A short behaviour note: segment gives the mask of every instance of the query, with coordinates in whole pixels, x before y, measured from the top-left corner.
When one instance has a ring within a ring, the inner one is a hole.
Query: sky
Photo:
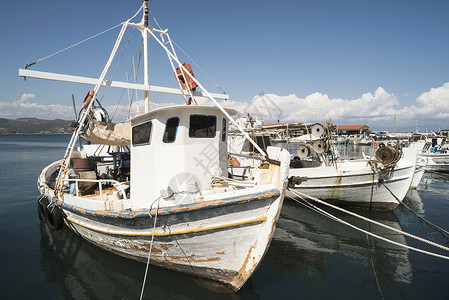
[[[329,120],[336,124],[367,124],[372,130],[411,131],[429,132],[449,128],[449,1],[339,1],[335,0],[293,1],[204,1],[200,0],[180,1],[149,1],[150,9],[163,29],[168,28],[171,37],[189,56],[176,47],[179,58],[191,64],[197,78],[211,92],[221,93],[210,77],[231,97],[224,106],[236,108],[240,114],[257,114],[267,122],[322,122]],[[85,95],[93,86],[29,78],[25,80],[18,76],[18,69],[119,24],[134,15],[142,1],[83,1],[24,0],[20,1],[2,1],[0,5],[1,66],[0,71],[0,118],[37,117],[47,119],[72,119],[74,115],[72,104],[72,93],[79,111]],[[29,68],[35,70],[99,78],[120,30],[118,27],[93,39],[41,61]],[[142,93],[102,88],[99,94],[102,103],[117,121],[127,118],[129,101],[133,98],[132,115],[143,112]],[[107,78],[124,81],[133,76],[132,65],[137,65],[139,34],[128,30]],[[150,84],[173,87],[177,85],[166,55],[153,41],[149,50]],[[182,104],[184,100],[176,96],[151,93],[151,109],[170,104]],[[137,74],[142,75],[142,63]],[[150,16],[150,24],[156,25]]]

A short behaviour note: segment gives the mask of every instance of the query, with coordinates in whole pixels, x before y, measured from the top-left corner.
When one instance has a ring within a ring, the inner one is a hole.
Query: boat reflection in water
[[[41,269],[45,271],[47,282],[56,285],[58,293],[57,298],[66,299],[138,299],[141,291],[145,268],[141,263],[113,255],[89,243],[66,227],[57,232],[51,232],[44,223],[40,223],[40,230],[41,234],[40,249]],[[146,293],[147,297],[159,299],[169,299],[182,297],[184,299],[197,299],[199,294],[209,298],[220,296],[230,299],[240,299],[239,294],[222,294],[224,287],[216,282],[187,275],[149,265],[148,278],[151,278],[151,282],[146,284]],[[251,282],[248,282],[248,286],[244,288],[245,293],[252,293]]]
[[[366,235],[347,226],[339,223],[315,212],[294,200],[287,198],[284,204],[272,244],[265,261],[276,265],[279,270],[279,274],[284,277],[295,276],[299,273],[308,272],[302,278],[305,287],[317,282],[324,289],[323,281],[335,281],[327,284],[334,286],[338,283],[339,287],[337,291],[346,289],[340,286],[347,284],[349,289],[362,289],[371,283],[373,292],[377,292],[373,269],[374,268],[380,285],[392,286],[391,283],[400,284],[410,284],[412,279],[412,267],[409,260],[409,250]],[[321,208],[346,221],[358,227],[375,234],[383,236],[398,243],[407,244],[404,236],[345,214],[321,207]],[[352,209],[352,211],[389,226],[401,230],[401,227],[394,213]],[[308,278],[310,282],[306,283]]]

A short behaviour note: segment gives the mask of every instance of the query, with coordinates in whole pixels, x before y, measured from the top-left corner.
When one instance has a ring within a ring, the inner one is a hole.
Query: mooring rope
[[[436,247],[449,252],[449,248],[427,240],[403,231],[394,228],[376,221],[370,219],[336,206],[328,203],[319,199],[291,189],[289,187],[289,191],[290,191],[297,196],[302,199],[307,198],[314,201],[345,213],[390,230],[412,238]],[[428,251],[409,246],[396,242],[362,229],[343,220],[315,206],[313,208],[319,211],[323,214],[343,224],[376,238],[398,246],[433,256],[449,260],[449,256],[442,255],[438,254]],[[293,200],[298,202],[298,199],[293,199]]]
[[[155,232],[156,224],[158,213],[160,201],[161,197],[159,197],[151,204],[149,212],[150,217],[151,219],[151,213],[150,215],[152,205],[157,201],[158,201],[158,204],[155,215],[153,229],[151,240],[150,247],[148,255],[147,261],[144,278],[142,287],[141,291],[140,300],[142,300],[144,292],[146,280],[147,277],[149,264],[152,250],[154,237]]]
[[[382,184],[391,194],[398,202],[411,212],[422,221],[426,223],[428,226],[436,230],[437,231],[447,239],[449,240],[449,232],[446,230],[432,223],[421,216],[419,215],[407,205],[402,201],[400,201],[394,193],[382,182],[381,181]]]
[[[374,264],[374,261],[371,249],[371,245],[368,234],[366,236],[369,249],[370,259],[371,267],[372,267],[375,279],[378,290],[381,297],[381,299],[385,299],[385,298],[382,292],[379,280],[377,274]]]

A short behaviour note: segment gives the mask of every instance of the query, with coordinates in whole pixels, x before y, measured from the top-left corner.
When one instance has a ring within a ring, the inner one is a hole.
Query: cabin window
[[[196,138],[211,138],[215,137],[216,133],[216,116],[212,115],[190,115],[189,133],[189,137]]]
[[[176,138],[177,130],[179,123],[179,118],[177,117],[172,117],[167,120],[166,125],[165,131],[163,137],[163,142],[166,143],[172,143],[174,142]]]
[[[223,118],[222,129],[221,136],[223,143],[226,139],[226,132],[227,128],[226,123],[227,123],[225,118]]]
[[[133,146],[148,144],[150,143],[151,131],[152,127],[152,123],[151,121],[133,127],[132,130],[132,140]]]

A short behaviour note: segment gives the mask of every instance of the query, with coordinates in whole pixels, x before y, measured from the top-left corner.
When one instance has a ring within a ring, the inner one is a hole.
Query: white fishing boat
[[[426,163],[425,170],[429,172],[438,172],[449,173],[449,145],[446,141],[446,137],[434,137],[432,138],[428,138],[425,140],[421,140],[410,144],[410,147],[418,150],[418,155],[419,159]]]
[[[335,161],[331,165],[305,168],[301,167],[295,167],[295,160],[292,160],[289,176],[291,178],[290,189],[296,190],[308,195],[338,205],[345,206],[360,207],[381,210],[393,210],[404,198],[411,184],[416,164],[416,150],[404,148],[400,154],[400,159],[391,165],[383,163],[376,159],[370,159]],[[287,196],[292,197],[296,197],[293,193],[287,191]]]
[[[395,147],[377,144],[381,146],[376,152],[376,157],[369,159],[345,160],[336,159],[335,149],[331,142],[332,137],[330,133],[332,124],[313,124],[309,134],[303,136],[302,142],[297,149],[297,155],[291,161],[289,173],[289,188],[337,205],[359,207],[380,210],[393,210],[402,201],[411,185],[412,180],[414,176],[417,159],[417,152],[413,149],[404,148],[399,144]],[[253,155],[248,143],[233,143],[232,155],[238,160],[238,167],[230,167],[229,172],[235,177],[244,178],[248,176],[250,167],[257,166],[262,161],[258,154]],[[286,195],[293,198],[297,196],[287,189]]]
[[[427,161],[424,159],[418,156],[415,170],[412,181],[410,187],[410,189],[416,189],[423,177],[427,166]]]
[[[226,98],[227,95],[214,95],[206,91],[194,76],[188,65],[181,63],[175,53],[167,30],[156,29],[148,24],[148,4],[145,0],[142,6],[143,17],[140,23],[132,23],[132,18],[124,22],[110,57],[99,79],[20,69],[20,76],[91,84],[95,86],[83,103],[84,109],[63,158],[44,168],[38,178],[38,187],[41,194],[38,200],[39,217],[53,230],[59,230],[64,224],[91,243],[118,255],[223,283],[233,290],[239,290],[256,269],[268,249],[282,205],[286,187],[290,158],[287,151],[272,146],[263,151],[232,118],[235,110],[222,108],[215,98]],[[119,125],[108,124],[96,117],[99,108],[94,108],[94,99],[103,86],[145,91],[145,113]],[[129,26],[142,31],[144,60],[144,82],[140,84],[105,80],[125,31]],[[244,181],[228,178],[227,126],[230,122],[237,127],[260,154],[267,168],[253,170],[251,177]],[[159,87],[148,84],[147,40],[151,35],[167,55],[178,80],[179,89]],[[195,98],[206,97],[216,106],[198,105],[179,105],[149,110],[148,93],[155,91],[183,95],[188,103],[195,103]],[[80,136],[98,143],[74,149]],[[202,92],[196,91],[197,86]]]

